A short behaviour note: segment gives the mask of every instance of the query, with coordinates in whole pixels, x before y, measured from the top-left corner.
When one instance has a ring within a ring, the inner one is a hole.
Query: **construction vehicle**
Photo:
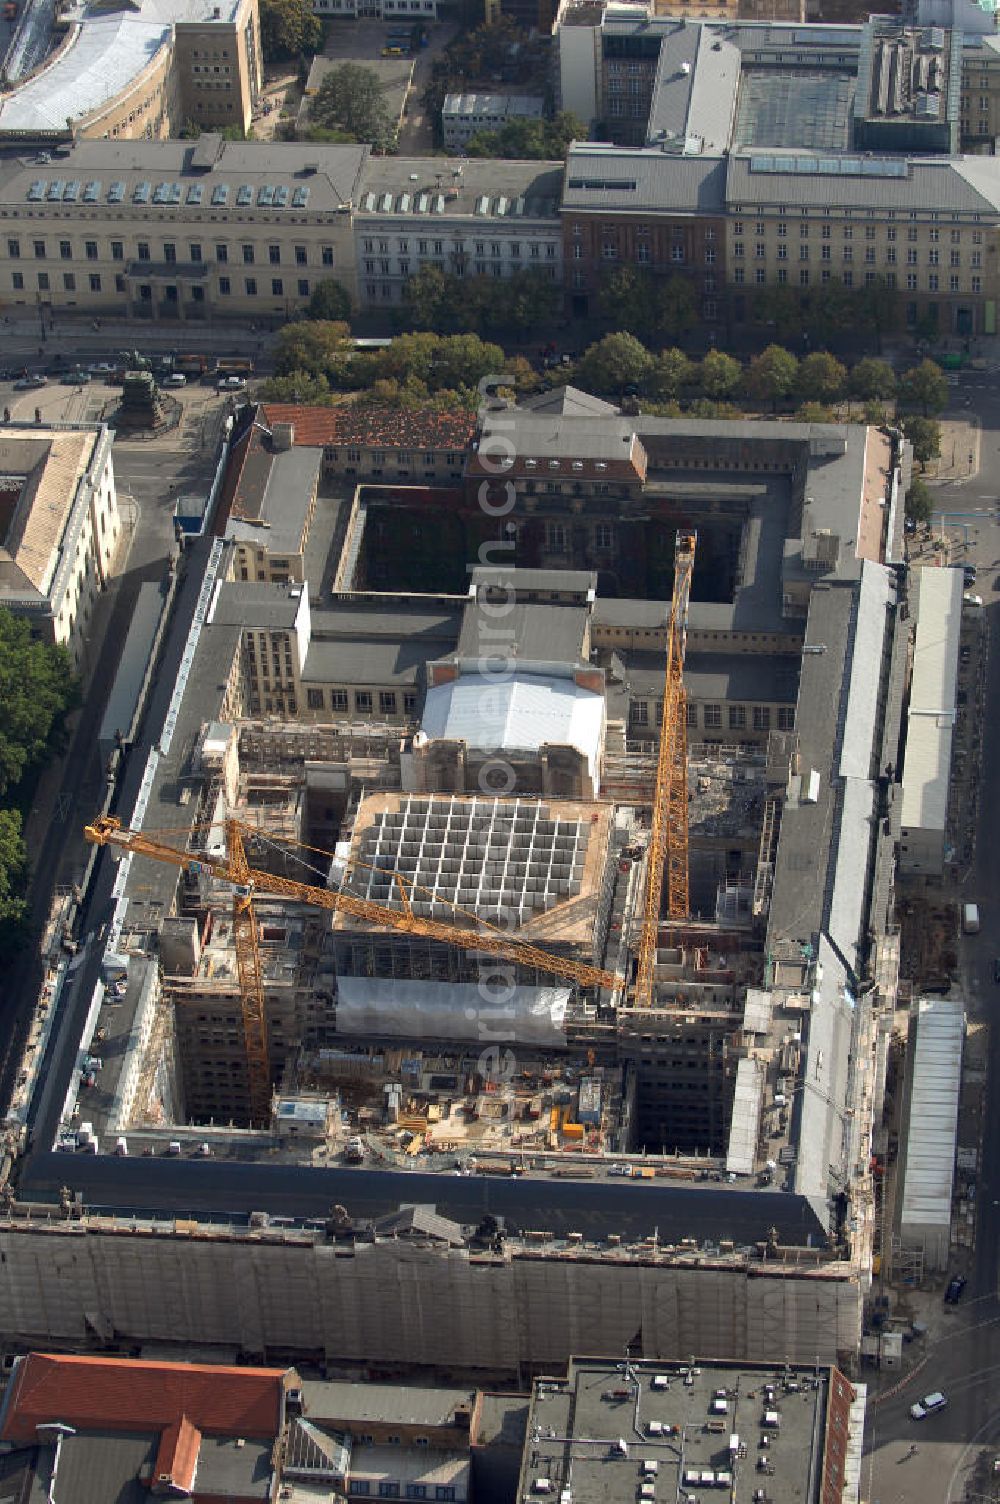
[[[248,355],[239,357],[220,358],[216,362],[212,373],[214,378],[236,376],[248,379],[254,375],[254,362]]]
[[[177,355],[172,366],[174,370],[190,379],[198,379],[203,376],[208,368],[208,360],[205,355],[194,353],[186,353]]]
[[[637,1007],[651,1008],[664,879],[667,885],[667,916],[674,921],[688,918],[689,909],[687,747],[687,713],[683,674],[688,610],[697,536],[695,532],[681,530],[676,534],[673,589],[667,631],[667,659],[656,778],[653,797],[651,830],[648,848],[634,1002]]]
[[[86,841],[150,857],[194,874],[203,873],[231,887],[233,894],[233,930],[246,1046],[251,1119],[255,1124],[268,1122],[270,1110],[270,1079],[262,975],[253,898],[259,893],[349,915],[382,927],[417,934],[468,950],[488,953],[569,979],[580,986],[619,991],[623,980],[615,973],[549,953],[465,911],[456,910],[454,923],[436,920],[413,913],[411,894],[422,890],[401,874],[392,873],[402,906],[397,910],[345,892],[312,885],[249,867],[243,839],[259,834],[254,828],[228,818],[225,823],[228,855],[226,859],[205,859],[162,842],[150,834],[124,828],[116,817],[102,816],[84,828]]]

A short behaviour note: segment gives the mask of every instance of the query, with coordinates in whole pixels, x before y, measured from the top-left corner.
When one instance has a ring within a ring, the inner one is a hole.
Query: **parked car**
[[[73,368],[65,372],[59,379],[62,384],[79,386],[89,384],[91,380],[91,375],[88,370],[81,368]]]
[[[927,1395],[921,1400],[910,1407],[910,1415],[912,1419],[919,1420],[946,1407],[948,1402],[945,1394],[938,1390]]]
[[[47,378],[42,375],[27,375],[18,379],[14,384],[14,390],[35,390],[47,385]]]
[[[228,392],[242,390],[246,387],[246,380],[243,376],[230,375],[222,378],[218,381],[217,390],[221,392]]]
[[[958,1275],[951,1277],[944,1294],[944,1303],[949,1304],[957,1304],[963,1294],[967,1281],[965,1276]]]
[[[963,565],[963,581],[965,586],[968,587],[976,583],[977,576],[977,570],[975,566],[970,564]]]
[[[181,372],[175,371],[165,377],[163,385],[167,387],[174,387],[176,388],[185,387],[187,383],[187,377]]]

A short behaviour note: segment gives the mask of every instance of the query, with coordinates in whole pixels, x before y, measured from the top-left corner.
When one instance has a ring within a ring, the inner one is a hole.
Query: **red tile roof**
[[[280,1424],[282,1388],[286,1378],[286,1370],[145,1361],[31,1353],[18,1368],[0,1440],[24,1443],[35,1442],[37,1425],[60,1421],[78,1428],[132,1431],[178,1429],[173,1455],[181,1468],[193,1442],[189,1433],[264,1439],[277,1436]]]
[[[428,450],[464,450],[470,446],[477,427],[476,414],[464,411],[442,411],[430,405],[411,408],[369,401],[357,401],[330,407],[311,407],[292,404],[266,404],[263,408],[263,420],[270,429],[276,423],[290,423],[294,429],[294,443],[311,447],[341,445]]]
[[[201,1432],[184,1416],[162,1432],[154,1470],[154,1484],[161,1483],[169,1484],[184,1493],[192,1492],[201,1442]]]

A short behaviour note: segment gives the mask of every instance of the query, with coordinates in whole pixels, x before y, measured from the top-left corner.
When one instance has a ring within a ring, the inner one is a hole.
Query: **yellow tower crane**
[[[422,891],[401,874],[393,873],[402,907],[392,908],[343,892],[301,882],[248,866],[243,837],[257,834],[254,828],[232,819],[226,820],[227,856],[225,860],[209,859],[182,851],[149,835],[123,827],[116,817],[104,816],[85,826],[85,838],[94,845],[114,847],[160,861],[193,873],[204,873],[232,887],[234,896],[234,935],[246,1047],[251,1118],[253,1123],[266,1123],[270,1108],[270,1080],[262,974],[253,901],[256,895],[273,896],[348,915],[380,926],[445,942],[463,949],[495,955],[572,981],[581,986],[620,990],[623,981],[619,975],[556,955],[513,936],[455,905],[453,923],[432,919],[413,912],[411,894]]]
[[[664,877],[667,885],[667,916],[675,921],[689,917],[689,883],[686,696],[683,679],[688,609],[697,537],[694,531],[678,531],[675,544],[673,589],[667,628],[667,656],[657,769],[653,799],[651,832],[648,850],[634,1001],[637,1007],[651,1007]]]

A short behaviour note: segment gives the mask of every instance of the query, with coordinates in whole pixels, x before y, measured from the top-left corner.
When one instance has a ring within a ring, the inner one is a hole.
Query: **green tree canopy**
[[[330,388],[325,376],[300,370],[294,370],[282,375],[273,376],[262,384],[260,395],[263,401],[277,403],[295,403],[307,405],[324,405],[330,402]]]
[[[933,514],[933,505],[931,492],[925,481],[916,476],[912,481],[905,498],[904,510],[907,517],[918,523],[929,523]]]
[[[834,402],[843,395],[847,379],[846,367],[830,353],[823,351],[813,351],[800,362],[796,380],[796,390],[802,400],[823,403]]]
[[[908,406],[920,408],[925,417],[933,413],[941,412],[947,405],[949,398],[948,384],[939,366],[931,359],[924,359],[920,364],[907,371],[899,381],[899,397]]]
[[[348,321],[351,313],[351,300],[347,289],[336,278],[325,278],[314,287],[306,309],[306,317],[311,321],[334,322]]]
[[[587,130],[577,117],[568,112],[561,112],[553,120],[535,119],[517,119],[509,122],[497,131],[484,131],[472,136],[465,148],[465,154],[470,157],[483,158],[500,158],[527,161],[564,159],[571,140],[586,139]]]
[[[26,847],[21,833],[21,816],[17,809],[0,809],[0,956],[8,951],[8,936],[5,932],[11,923],[17,924],[24,919],[27,909],[28,864]]]
[[[789,396],[795,387],[799,368],[796,356],[780,345],[772,344],[752,359],[745,376],[745,386],[749,396],[758,401],[769,401],[776,408],[778,401]]]
[[[663,278],[633,267],[619,267],[604,278],[599,297],[601,314],[620,331],[633,334],[647,342],[676,339],[693,327],[697,318],[695,295],[689,279],[679,274]]]
[[[306,372],[314,376],[325,375],[349,349],[348,343],[350,332],[348,325],[340,321],[300,320],[283,326],[276,341],[275,368],[277,375]]]
[[[322,43],[322,25],[312,10],[309,0],[260,0],[261,45],[265,62],[293,60],[318,51]]]
[[[848,385],[851,395],[863,400],[884,400],[892,397],[896,390],[896,378],[893,369],[886,361],[873,357],[865,357],[854,365],[849,376]]]
[[[882,336],[895,330],[899,327],[901,302],[898,288],[890,287],[883,276],[877,276],[857,294],[856,320],[858,328],[867,328],[874,331],[876,338],[876,349],[880,350]]]
[[[939,456],[941,436],[940,425],[935,419],[915,415],[906,417],[903,424],[905,434],[913,448],[914,458],[922,465]]]
[[[455,278],[448,276],[443,269],[426,262],[405,282],[403,294],[408,322],[418,330],[439,331],[449,327],[456,311],[454,288]]]
[[[586,350],[577,367],[577,377],[582,387],[596,393],[621,393],[629,386],[639,386],[652,374],[654,360],[638,339],[625,331],[606,336]]]
[[[789,339],[801,334],[803,325],[803,312],[801,296],[798,291],[787,285],[772,285],[759,290],[753,300],[753,315],[755,322],[772,326],[777,340]]]
[[[64,715],[79,702],[79,689],[64,648],[32,640],[29,623],[0,607],[0,796],[14,787],[32,767],[39,765],[60,745]]]
[[[376,360],[376,378],[405,382],[409,377],[424,383],[430,392],[446,389],[474,388],[485,375],[505,372],[505,358],[503,350],[497,345],[484,342],[475,334],[444,336],[423,332],[398,336],[387,349],[378,352]]]
[[[665,400],[676,399],[684,387],[690,385],[694,376],[694,365],[690,358],[682,351],[676,348],[662,350],[656,361],[650,385],[655,397]]]
[[[742,370],[738,361],[724,352],[716,350],[710,350],[697,367],[697,383],[707,398],[717,401],[730,395],[736,388],[741,378]]]
[[[378,78],[373,70],[353,62],[344,62],[330,71],[323,79],[309,106],[310,126],[346,132],[356,140],[384,149],[392,143],[394,132]]]

